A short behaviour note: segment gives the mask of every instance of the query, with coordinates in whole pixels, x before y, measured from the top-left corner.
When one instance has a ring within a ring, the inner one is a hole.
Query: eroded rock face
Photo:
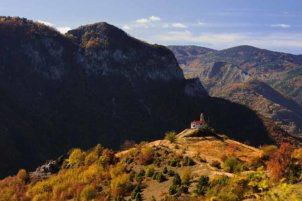
[[[69,31],[67,34],[74,40],[81,44],[82,49],[79,55],[81,63],[85,66],[86,72],[90,74],[107,75],[111,73],[121,74],[128,78],[142,78],[145,80],[163,80],[167,81],[172,80],[183,80],[183,74],[172,52],[167,49],[166,47],[158,45],[150,45],[131,37],[121,30],[113,26],[106,23],[97,23],[95,24],[81,27],[77,29]]]
[[[173,46],[169,47],[175,54],[184,72],[186,77],[198,77],[210,96],[221,97],[231,101],[245,105],[256,111],[263,116],[269,119],[290,134],[296,137],[302,137],[302,109],[301,100],[302,60],[302,55],[294,55],[266,50],[248,46],[240,46],[224,50],[218,51],[200,47],[184,46]]]

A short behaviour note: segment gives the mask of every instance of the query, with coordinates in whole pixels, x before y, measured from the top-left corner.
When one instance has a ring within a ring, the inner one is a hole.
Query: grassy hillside
[[[274,146],[264,146],[257,148],[243,144],[216,133],[210,128],[199,129],[187,129],[177,135],[172,131],[166,134],[166,139],[148,143],[144,142],[134,146],[128,142],[128,149],[116,153],[99,145],[87,151],[76,149],[71,150],[66,158],[59,167],[58,172],[51,173],[45,169],[41,168],[32,173],[28,173],[24,170],[20,170],[16,176],[9,177],[0,181],[0,200],[29,200],[40,201],[54,200],[58,201],[62,200],[205,200],[232,201],[249,199],[272,200],[302,200],[299,188],[301,184],[302,156],[302,149],[296,149],[285,143],[278,148]]]

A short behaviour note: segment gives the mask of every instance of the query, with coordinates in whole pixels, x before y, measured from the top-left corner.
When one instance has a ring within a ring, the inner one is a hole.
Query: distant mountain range
[[[295,55],[261,49],[250,46],[239,46],[219,51],[202,47],[194,46],[168,46],[174,53],[187,78],[199,78],[206,89],[211,96],[220,97],[245,105],[267,118],[272,119],[278,125],[293,136],[302,137],[302,55]]]
[[[3,162],[0,167],[0,177],[14,173],[21,168],[32,169],[46,160],[60,156],[73,147],[88,148],[98,143],[117,150],[125,139],[138,141],[162,138],[164,132],[173,129],[179,131],[189,127],[190,121],[195,119],[203,111],[210,125],[215,128],[217,132],[225,134],[237,140],[257,145],[271,143],[271,137],[277,130],[268,130],[255,112],[244,106],[219,98],[213,98],[209,96],[201,84],[199,79],[186,79],[173,54],[169,49],[163,46],[147,44],[132,37],[123,31],[107,23],[98,23],[77,28],[63,35],[50,27],[21,18],[0,17],[0,156]]]

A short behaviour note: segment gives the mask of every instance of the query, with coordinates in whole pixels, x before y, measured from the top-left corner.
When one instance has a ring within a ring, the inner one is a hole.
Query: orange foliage
[[[267,164],[267,168],[271,175],[273,181],[277,181],[281,179],[288,173],[289,167],[291,160],[291,156],[293,151],[293,147],[288,143],[282,143],[278,149],[274,152],[271,154],[270,159]]]
[[[100,44],[100,40],[97,38],[93,38],[91,39],[85,44],[85,48],[89,49],[90,48],[96,47]]]
[[[144,165],[146,165],[150,163],[151,161],[152,163],[153,157],[153,152],[152,148],[146,148],[142,149],[140,154],[138,158],[138,160],[139,164]]]

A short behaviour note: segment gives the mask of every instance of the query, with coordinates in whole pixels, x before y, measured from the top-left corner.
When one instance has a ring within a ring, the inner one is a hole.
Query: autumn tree
[[[150,164],[152,162],[153,158],[153,151],[151,147],[144,147],[146,148],[142,148],[141,151],[140,156],[139,154],[138,160],[139,164],[144,165]]]
[[[274,181],[278,181],[282,178],[286,176],[289,172],[290,168],[289,168],[291,161],[291,157],[293,149],[293,147],[288,143],[282,143],[278,149],[272,153],[267,164],[267,168],[271,175],[272,180]]]
[[[28,182],[29,178],[29,176],[26,170],[24,169],[20,169],[17,174],[17,176],[18,180],[24,183]]]

